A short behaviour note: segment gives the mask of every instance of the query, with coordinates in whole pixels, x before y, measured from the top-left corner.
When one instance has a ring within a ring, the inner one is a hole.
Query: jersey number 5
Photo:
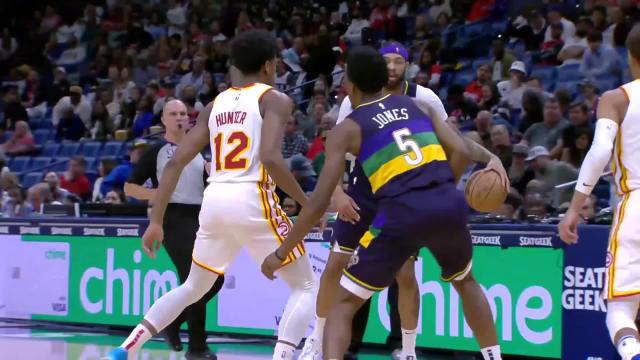
[[[399,149],[404,153],[405,153],[404,158],[406,162],[410,165],[414,166],[420,164],[423,160],[423,156],[420,148],[418,144],[411,136],[412,134],[408,128],[403,128],[397,130],[393,132],[393,136],[396,143]]]
[[[248,159],[239,157],[249,148],[250,141],[248,136],[243,132],[237,131],[231,133],[226,139],[226,143],[232,145],[236,144],[235,147],[224,156],[224,161],[222,161],[222,155],[223,133],[217,133],[214,139],[215,147],[215,171],[230,170],[241,170],[246,169],[248,163]]]

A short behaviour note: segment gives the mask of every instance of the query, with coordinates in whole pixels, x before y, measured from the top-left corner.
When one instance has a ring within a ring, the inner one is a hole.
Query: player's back
[[[430,118],[408,97],[389,95],[378,100],[358,106],[349,116],[361,128],[361,144],[358,158],[367,177],[376,198],[387,198],[408,192],[413,189],[429,187],[436,184],[449,183],[453,184],[453,177],[444,150],[439,141]]]
[[[212,162],[209,182],[256,182],[263,181],[263,168],[259,158],[259,151],[261,140],[261,132],[263,120],[260,110],[260,99],[271,87],[264,84],[255,84],[241,88],[233,87],[219,94],[214,101],[208,123],[211,137],[210,142],[212,157]]]
[[[623,85],[622,88],[629,100],[629,104],[624,118],[620,127],[616,141],[614,152],[614,172],[618,192],[622,193],[626,193],[640,188],[640,162],[637,156],[640,152],[640,79]]]

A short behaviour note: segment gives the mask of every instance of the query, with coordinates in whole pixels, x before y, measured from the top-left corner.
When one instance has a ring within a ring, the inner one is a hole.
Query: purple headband
[[[396,54],[401,56],[406,60],[404,61],[408,61],[408,53],[406,49],[401,45],[396,43],[392,43],[380,48],[379,53],[384,56],[384,55],[391,54]]]

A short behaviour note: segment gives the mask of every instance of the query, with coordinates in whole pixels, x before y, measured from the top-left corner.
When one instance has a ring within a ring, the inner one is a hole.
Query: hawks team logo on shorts
[[[607,267],[609,267],[611,265],[613,258],[613,256],[611,252],[607,252],[606,256],[605,265]]]
[[[278,226],[278,231],[279,235],[286,237],[289,233],[291,229],[291,228],[287,222],[281,222]]]

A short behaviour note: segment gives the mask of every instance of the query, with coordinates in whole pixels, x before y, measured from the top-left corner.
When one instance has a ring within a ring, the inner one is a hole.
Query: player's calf
[[[342,274],[342,270],[347,266],[352,255],[351,253],[331,251],[325,268],[321,276],[319,289],[316,302],[316,319],[313,332],[307,339],[301,353],[299,360],[320,360],[322,352],[323,335],[327,317],[333,303],[337,289],[339,280]]]
[[[412,258],[407,260],[396,276],[396,280],[398,284],[398,310],[400,317],[402,337],[402,348],[399,354],[399,359],[415,359],[416,355],[415,351],[420,304],[420,299],[419,290],[415,274],[415,262]]]
[[[342,359],[348,348],[351,341],[353,319],[357,311],[364,303],[367,299],[356,295],[342,287],[338,287],[337,297],[328,316],[327,321],[326,330],[323,343],[323,352],[325,360]]]
[[[497,335],[490,306],[482,289],[470,272],[454,278],[452,282],[462,301],[464,316],[481,348],[481,350],[484,360],[501,360],[501,351],[497,341]]]
[[[619,299],[609,299],[608,304],[606,323],[613,343],[623,360],[636,360],[640,359],[640,338],[638,334],[638,330],[634,321],[636,317],[640,300],[639,296]]]

